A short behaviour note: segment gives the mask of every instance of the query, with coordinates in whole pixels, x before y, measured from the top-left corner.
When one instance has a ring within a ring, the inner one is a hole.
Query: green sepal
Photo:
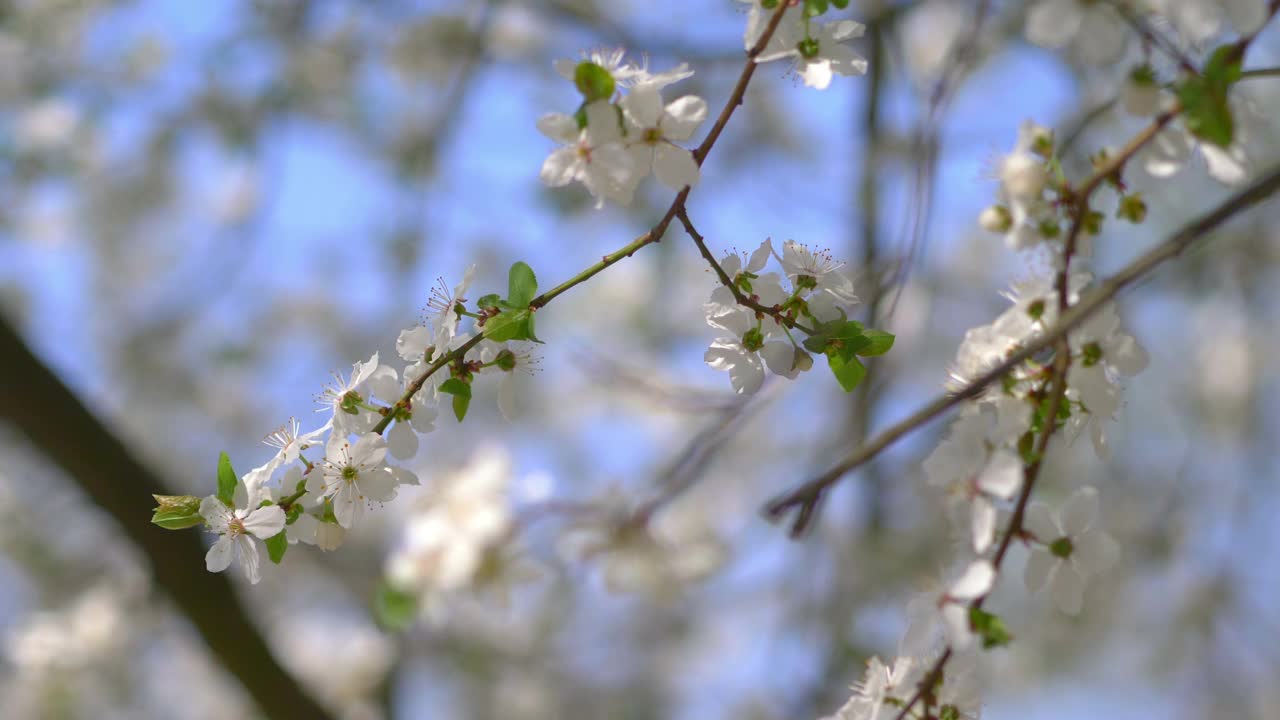
[[[238,482],[238,478],[233,469],[230,459],[226,452],[220,452],[217,468],[217,498],[228,507],[234,507],[234,495]]]
[[[847,9],[850,0],[830,0],[830,4],[834,6],[838,9]]]
[[[296,502],[289,507],[289,508],[286,512],[286,524],[290,525],[294,524],[303,512],[304,510],[300,502]]]
[[[829,10],[828,0],[805,0],[804,5],[804,12],[805,16],[810,18],[820,16]]]
[[[280,564],[288,548],[287,531],[283,530],[276,535],[265,540],[265,542],[270,560],[275,564]]]
[[[480,297],[477,301],[477,306],[481,309],[488,310],[496,308],[500,305],[501,299],[499,295],[495,293],[491,293]]]
[[[1001,619],[994,614],[988,613],[977,607],[970,607],[969,612],[969,619],[972,630],[982,639],[983,649],[989,649],[1007,645],[1011,642],[1012,637]]]
[[[418,600],[416,596],[396,588],[385,581],[380,582],[375,593],[374,604],[374,614],[379,626],[388,631],[403,631],[412,625],[418,613]]]

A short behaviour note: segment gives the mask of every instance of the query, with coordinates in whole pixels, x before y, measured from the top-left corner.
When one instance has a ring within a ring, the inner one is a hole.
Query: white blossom
[[[366,433],[359,436],[354,445],[342,437],[332,436],[327,447],[321,474],[313,471],[308,481],[308,490],[311,494],[328,498],[332,501],[334,515],[342,527],[350,529],[355,525],[367,504],[374,502],[385,503],[395,497],[397,486],[412,476],[406,471],[389,467],[385,462],[387,451],[386,440],[374,433]]]
[[[581,182],[597,201],[596,208],[602,207],[606,198],[625,206],[630,204],[639,177],[634,156],[624,147],[616,108],[605,100],[599,100],[586,105],[584,111],[587,122],[586,128],[580,130],[576,119],[572,116],[559,113],[545,114],[536,123],[540,132],[563,145],[548,156],[540,172],[540,180],[549,187],[562,187],[574,181]]]
[[[702,98],[691,95],[684,96],[664,106],[659,89],[651,84],[644,84],[636,87],[619,103],[632,127],[628,131],[627,146],[634,159],[634,171],[642,176],[651,171],[663,184],[675,190],[698,184],[700,176],[699,167],[690,150],[673,144],[689,140],[708,114],[707,104]]]
[[[201,503],[200,512],[210,532],[221,535],[206,554],[206,567],[211,572],[220,572],[228,568],[234,557],[238,557],[246,576],[251,583],[256,584],[260,579],[260,563],[257,546],[250,536],[265,540],[278,534],[284,529],[286,519],[283,511],[278,505],[230,508],[215,496],[207,496]],[[252,496],[249,501],[256,504],[257,498]]]
[[[790,59],[794,62],[793,70],[804,82],[806,86],[821,90],[826,89],[835,73],[846,76],[866,74],[867,62],[842,42],[861,36],[865,31],[865,25],[851,20],[843,20],[817,25],[817,32],[810,34],[813,25],[788,22],[784,20],[774,35],[765,51],[758,56],[756,61],[762,63],[782,59]]]
[[[1116,562],[1119,550],[1115,542],[1100,526],[1098,494],[1094,487],[1085,487],[1075,491],[1056,514],[1044,503],[1034,502],[1028,507],[1024,527],[1040,544],[1032,547],[1024,577],[1027,589],[1034,594],[1047,586],[1054,603],[1062,612],[1073,615],[1078,614],[1082,608],[1085,583],[1090,576],[1104,571]]]

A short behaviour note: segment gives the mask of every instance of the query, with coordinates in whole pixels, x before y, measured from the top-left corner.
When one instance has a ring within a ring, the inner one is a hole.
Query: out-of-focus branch
[[[1056,342],[1078,326],[1120,292],[1162,263],[1179,255],[1198,240],[1227,220],[1280,190],[1280,167],[1271,170],[1250,186],[1131,262],[1116,274],[1101,283],[1063,315],[1055,325],[983,375],[956,391],[939,397],[907,418],[887,429],[825,473],[771,500],[763,509],[767,518],[776,522],[794,508],[798,512],[792,526],[792,534],[800,532],[809,524],[825,491],[847,473],[874,457],[894,442],[962,402],[976,396],[1011,370]]]
[[[145,554],[154,578],[195,627],[217,659],[240,681],[267,717],[328,719],[329,714],[278,664],[224,574],[212,574],[205,570],[204,549],[197,533],[172,533],[150,524],[152,495],[171,492],[29,348],[14,326],[0,316],[0,375],[8,379],[0,395],[0,419],[13,425],[30,443],[74,480],[96,505],[111,515],[125,535]]]

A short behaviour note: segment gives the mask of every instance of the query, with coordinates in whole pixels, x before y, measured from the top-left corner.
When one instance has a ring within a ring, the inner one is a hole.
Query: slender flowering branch
[[[1040,336],[1026,344],[1001,363],[956,391],[942,395],[881,433],[823,474],[769,501],[763,511],[767,519],[777,522],[794,508],[797,513],[790,532],[797,536],[807,528],[824,493],[847,473],[873,458],[890,445],[964,401],[977,396],[987,388],[1079,326],[1121,291],[1164,262],[1178,256],[1198,240],[1227,220],[1280,190],[1280,166],[1269,172],[1254,183],[1136,259],[1085,295]]]
[[[781,324],[791,328],[796,328],[811,335],[817,331],[785,313],[777,306],[770,307],[753,300],[742,292],[728,275],[706,245],[704,237],[700,235],[692,223],[685,209],[681,207],[678,216],[687,233],[694,241],[702,255],[712,267],[722,285],[732,293],[735,301],[739,304],[754,311],[759,314],[771,317]]]
[[[671,222],[683,209],[692,187],[686,186],[679,192],[662,218],[648,231],[618,250],[604,256],[601,260],[564,282],[530,301],[530,310],[540,309],[565,292],[588,280],[617,262],[632,255],[647,245],[660,241]],[[694,152],[694,157],[699,166],[705,160],[736,108],[743,103],[746,91],[756,66],[755,60],[767,45],[777,28],[789,4],[780,3],[758,41],[747,53],[747,60],[732,93],[703,143]],[[483,339],[483,335],[478,335],[466,343],[436,360],[417,378],[408,387],[397,404],[407,404],[428,379],[442,368],[464,356]],[[383,433],[391,421],[391,415],[386,415],[374,428],[374,432]]]

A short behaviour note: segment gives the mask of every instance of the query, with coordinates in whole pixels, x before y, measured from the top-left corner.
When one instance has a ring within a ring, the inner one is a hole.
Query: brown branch
[[[172,491],[124,445],[29,348],[15,327],[0,316],[0,375],[21,380],[7,384],[0,396],[0,418],[14,426],[31,444],[65,472],[96,505],[111,515],[121,530],[142,552],[158,584],[188,618],[216,658],[240,681],[268,718],[329,718],[329,714],[277,663],[225,575],[205,571],[205,549],[197,534],[168,532],[150,524],[152,494],[167,494]]]
[[[1122,290],[1162,263],[1179,255],[1195,242],[1233,216],[1272,195],[1280,188],[1280,168],[1275,168],[1248,187],[1225,201],[1216,208],[1188,224],[1168,239],[1132,261],[1117,273],[1097,286],[1061,316],[1055,325],[1011,355],[1006,360],[958,390],[939,397],[881,433],[823,474],[769,501],[763,511],[770,521],[779,521],[793,508],[798,513],[790,531],[796,536],[806,528],[826,490],[847,473],[874,457],[902,437],[927,423],[965,400],[975,397],[1031,357],[1052,345],[1083,322]]]

